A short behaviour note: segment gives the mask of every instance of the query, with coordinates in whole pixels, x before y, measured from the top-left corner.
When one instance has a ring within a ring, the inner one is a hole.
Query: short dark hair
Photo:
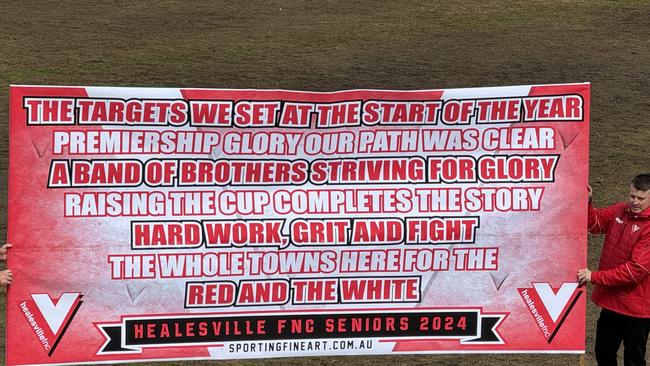
[[[634,178],[631,183],[634,188],[638,190],[645,191],[646,191],[650,190],[650,174],[641,174],[634,177]]]

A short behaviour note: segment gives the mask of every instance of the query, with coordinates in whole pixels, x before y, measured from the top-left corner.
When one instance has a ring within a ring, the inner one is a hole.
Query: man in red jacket
[[[589,186],[588,225],[589,231],[594,234],[606,234],[602,250],[598,271],[591,271],[585,268],[578,271],[578,281],[582,284],[589,282],[594,284],[592,299],[595,304],[602,308],[597,324],[595,352],[598,365],[617,365],[617,352],[622,341],[624,346],[624,365],[645,365],[646,345],[650,328],[650,174],[642,174],[635,177],[631,184],[628,202],[623,202],[601,209],[595,208],[591,202],[592,190]]]

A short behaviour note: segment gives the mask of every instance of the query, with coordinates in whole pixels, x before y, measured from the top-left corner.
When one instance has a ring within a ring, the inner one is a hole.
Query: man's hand
[[[7,259],[7,255],[8,249],[12,247],[12,245],[8,243],[6,243],[0,247],[0,260],[5,260]]]
[[[577,274],[577,278],[580,285],[591,282],[591,276],[592,272],[589,269],[586,268],[578,270]]]
[[[13,279],[13,275],[11,271],[9,270],[2,270],[4,271],[0,271],[0,285],[7,285],[11,284]]]

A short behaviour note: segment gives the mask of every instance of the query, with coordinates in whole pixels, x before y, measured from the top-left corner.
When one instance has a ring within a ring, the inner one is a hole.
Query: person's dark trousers
[[[650,318],[636,318],[617,313],[606,309],[602,309],[597,325],[595,352],[597,362],[599,366],[617,366],[617,352],[622,341],[624,348],[624,366],[645,366],[646,362],[645,358],[647,341],[650,330]]]

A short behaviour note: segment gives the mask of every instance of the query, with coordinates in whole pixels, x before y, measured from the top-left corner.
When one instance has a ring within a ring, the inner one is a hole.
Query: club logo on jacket
[[[31,294],[30,298],[24,301],[19,302],[19,306],[28,323],[44,350],[51,356],[55,349],[71,322],[81,304],[82,295],[77,292],[67,292],[62,294],[57,298],[53,298],[48,294]]]
[[[532,287],[526,288],[518,288],[519,293],[542,334],[546,339],[549,344],[553,341],[565,320],[577,302],[583,290],[578,287],[578,283],[564,283],[558,288],[553,288],[550,283],[544,282],[532,283]]]

